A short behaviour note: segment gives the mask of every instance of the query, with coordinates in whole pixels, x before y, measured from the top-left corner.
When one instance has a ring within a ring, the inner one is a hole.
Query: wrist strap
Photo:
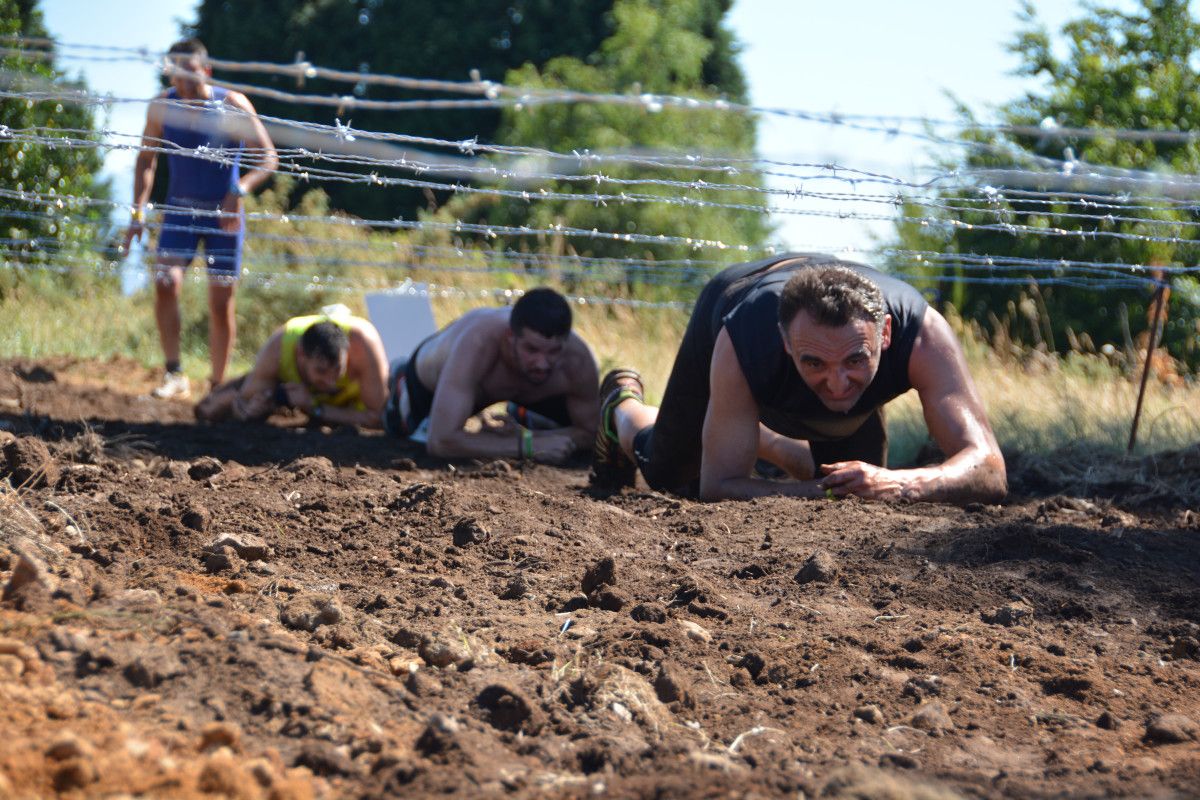
[[[533,432],[527,428],[522,428],[521,431],[520,443],[521,459],[532,459],[534,455],[534,441]]]

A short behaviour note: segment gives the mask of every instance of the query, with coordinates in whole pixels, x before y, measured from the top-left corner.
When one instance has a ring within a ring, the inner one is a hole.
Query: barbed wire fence
[[[458,82],[329,69],[303,61],[281,64],[211,60],[211,66],[231,73],[292,77],[300,90],[311,78],[450,94],[430,100],[371,100],[352,93],[332,96],[287,92],[248,83],[212,82],[255,96],[334,109],[333,125],[259,115],[278,146],[275,173],[312,187],[342,183],[411,188],[532,205],[543,202],[713,209],[777,219],[801,217],[846,221],[911,224],[937,238],[968,230],[1050,241],[1118,241],[1193,246],[1200,221],[1185,217],[1196,208],[1200,177],[1097,166],[1066,157],[1058,160],[1030,154],[1001,139],[973,139],[969,134],[1192,142],[1200,134],[1184,131],[1003,125],[923,118],[823,113],[656,94],[608,94],[523,88],[482,80]],[[572,295],[581,304],[682,308],[704,279],[731,262],[781,253],[781,246],[648,231],[633,232],[555,224],[540,226],[491,225],[466,219],[357,219],[342,215],[316,216],[283,212],[247,213],[245,282],[265,286],[300,285],[351,292],[401,285],[416,271],[439,277],[432,294],[488,297],[513,292],[512,287],[455,288],[461,277],[520,274],[536,279],[568,276],[591,290]],[[357,129],[340,117],[360,109],[397,111],[436,108],[520,108],[584,103],[635,107],[651,114],[670,109],[773,116],[1003,155],[1012,167],[933,171],[921,181],[852,165],[680,152],[557,152],[547,149]],[[854,248],[813,241],[790,249],[885,256],[900,278],[930,282],[1074,287],[1095,291],[1161,288],[1172,277],[1200,272],[1200,267],[945,252],[891,246]],[[0,255],[7,270],[114,271],[124,256],[112,246],[127,205],[74,195],[0,187],[0,198],[10,201],[0,218],[38,220],[57,232],[71,226],[76,236],[0,237]],[[182,154],[216,163],[259,165],[263,153],[247,148],[183,148],[167,140],[143,141],[140,131],[8,127],[0,123],[0,146]],[[149,50],[0,37],[0,55],[79,61],[128,60],[156,66],[169,75],[177,69],[164,54]],[[0,97],[35,103],[187,107],[187,102],[110,96],[37,83],[21,73],[0,73]],[[201,216],[215,212],[161,205],[153,209],[147,228],[153,237],[165,230],[201,230],[164,220],[166,214]],[[1012,205],[1044,210],[1044,219],[1078,222],[1079,228],[1016,221]],[[577,254],[598,240],[630,246],[629,257],[593,257]],[[646,259],[636,248],[668,244],[695,253],[695,258]],[[629,281],[674,292],[682,299],[644,299],[628,294]],[[235,133],[248,125],[242,111],[223,105],[222,124]],[[651,171],[662,168],[693,174],[689,180],[662,179]],[[369,234],[402,232],[421,238],[386,241]],[[570,254],[544,246],[548,240],[572,242]],[[732,193],[759,198],[753,203],[728,199]]]

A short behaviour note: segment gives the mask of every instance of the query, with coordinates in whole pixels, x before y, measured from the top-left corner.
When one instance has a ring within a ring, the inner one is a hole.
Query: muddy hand
[[[899,473],[861,461],[847,461],[821,465],[820,469],[826,476],[817,483],[820,488],[831,491],[835,496],[853,495],[867,499],[895,500],[903,499],[906,482],[900,479]]]
[[[571,456],[575,449],[575,444],[569,436],[553,433],[547,433],[534,437],[534,458],[539,461],[554,464],[560,464],[564,462]]]

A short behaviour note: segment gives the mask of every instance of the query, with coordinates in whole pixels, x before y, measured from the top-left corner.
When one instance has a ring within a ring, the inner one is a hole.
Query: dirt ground
[[[303,429],[287,418],[263,426],[196,425],[187,404],[149,399],[151,374],[130,361],[0,363],[0,480],[18,488],[0,493],[0,797],[307,798],[418,796],[733,798],[1196,797],[1200,774],[1200,516],[1185,507],[1126,508],[1119,498],[1015,497],[1004,505],[967,507],[786,500],[701,504],[636,490],[604,498],[588,492],[585,468],[434,463],[382,436]]]

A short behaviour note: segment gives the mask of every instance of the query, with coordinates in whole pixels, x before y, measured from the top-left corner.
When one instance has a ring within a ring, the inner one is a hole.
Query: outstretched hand
[[[846,461],[820,465],[820,470],[826,476],[817,483],[820,488],[830,491],[836,496],[854,495],[866,499],[889,500],[900,500],[915,499],[916,493],[915,477],[908,471],[891,470],[861,461]]]

